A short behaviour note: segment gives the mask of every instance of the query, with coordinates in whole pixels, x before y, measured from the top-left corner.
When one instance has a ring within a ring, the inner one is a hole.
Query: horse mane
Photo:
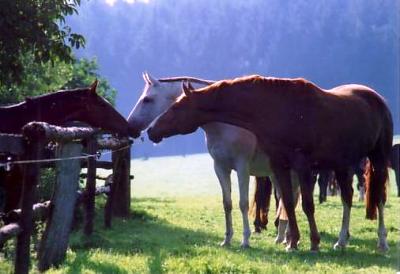
[[[218,81],[210,85],[196,90],[196,92],[208,92],[212,90],[218,90],[230,87],[237,86],[243,86],[244,89],[249,85],[259,84],[269,86],[275,88],[294,88],[298,89],[315,90],[322,90],[313,83],[303,78],[283,78],[269,77],[265,77],[258,75],[248,75],[250,76],[237,77],[237,78]]]
[[[216,83],[216,81],[211,80],[207,80],[199,78],[192,77],[186,76],[181,76],[177,77],[173,77],[163,78],[158,79],[158,81],[163,82],[174,82],[187,81],[200,84],[205,84],[210,85]]]
[[[58,90],[54,91],[54,90],[44,94],[36,96],[31,97],[27,97],[30,99],[35,100],[33,99],[45,98],[53,96],[57,94],[62,94],[60,95],[67,93],[75,92],[75,93],[87,91],[91,88],[85,87],[85,88],[81,88],[67,89]]]
[[[57,96],[61,96],[64,94],[73,92],[75,93],[87,91],[90,89],[86,87],[87,88],[64,89],[66,90],[49,91],[48,93],[34,96],[30,96],[26,97],[24,101],[2,105],[0,105],[1,108],[6,109],[10,109],[14,107],[18,107],[24,104],[28,101],[35,101],[38,99],[45,99],[51,97]]]

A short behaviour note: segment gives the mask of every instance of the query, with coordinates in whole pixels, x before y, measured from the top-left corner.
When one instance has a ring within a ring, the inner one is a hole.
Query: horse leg
[[[274,186],[274,192],[275,208],[276,214],[274,222],[274,225],[277,229],[279,225],[279,216],[278,212],[280,199],[280,194],[278,194],[278,192],[276,184]]]
[[[320,204],[327,201],[327,195],[329,176],[329,172],[328,172],[325,170],[321,170],[319,174],[318,180],[319,190],[319,202]]]
[[[359,201],[364,201],[365,191],[365,184],[364,171],[361,169],[357,169],[356,172],[356,176],[358,181],[357,186],[357,187],[359,194]]]
[[[347,169],[343,170],[335,170],[336,177],[341,191],[341,196],[343,208],[342,223],[338,241],[335,243],[334,248],[335,250],[345,248],[348,242],[350,235],[349,231],[350,215],[351,208],[352,204],[353,191],[352,182],[352,178],[355,172],[351,169]]]
[[[231,181],[230,176],[231,170],[216,162],[214,162],[214,169],[217,176],[222,189],[223,203],[224,210],[225,216],[225,224],[226,226],[225,237],[223,241],[220,245],[223,246],[229,246],[233,236],[232,217],[231,213],[232,209],[231,188]]]
[[[268,213],[270,205],[270,202],[272,190],[272,183],[269,177],[265,177],[264,179],[263,190],[262,194],[263,193],[261,203],[261,228],[266,230],[267,229],[268,219]]]
[[[248,216],[249,204],[249,176],[250,178],[249,169],[246,163],[236,168],[237,172],[239,187],[239,192],[240,196],[239,201],[239,206],[241,211],[243,224],[243,236],[241,244],[241,248],[249,248],[249,240],[251,233]]]
[[[286,248],[287,252],[292,250],[297,249],[298,242],[300,237],[299,230],[297,224],[294,208],[293,194],[291,181],[291,177],[290,170],[279,165],[271,163],[272,169],[279,185],[279,187],[284,207],[286,211],[288,218],[289,229],[290,231],[288,239],[288,244]]]
[[[384,252],[388,251],[389,247],[387,241],[387,231],[385,227],[384,220],[384,207],[386,200],[386,181],[388,180],[388,176],[387,161],[384,156],[383,152],[379,148],[369,155],[370,162],[368,175],[370,180],[367,183],[367,218],[374,219],[370,211],[372,206],[375,204],[378,209],[378,238],[377,247],[379,251]]]
[[[287,216],[286,212],[284,208],[282,199],[279,199],[279,202],[277,212],[278,225],[277,228],[277,235],[275,239],[275,243],[278,244],[282,243],[285,244],[287,243],[286,235],[288,224]]]
[[[385,227],[384,220],[384,203],[382,202],[378,204],[378,229],[378,242],[377,247],[379,251],[385,252],[389,250],[389,247],[387,241],[387,231]]]
[[[263,201],[262,197],[263,193],[263,178],[261,177],[256,177],[255,180],[255,189],[253,203],[254,203],[252,207],[253,209],[255,208],[254,232],[256,233],[260,233],[262,229],[261,212],[262,205]]]
[[[307,169],[298,172],[300,182],[300,186],[302,197],[302,208],[307,217],[309,225],[310,231],[310,238],[311,244],[310,251],[319,251],[320,236],[317,227],[314,214],[315,214],[315,208],[313,198],[313,194],[314,190],[315,182],[312,177],[311,171]],[[326,185],[325,188],[326,191]]]
[[[281,243],[286,245],[287,243],[286,234],[289,233],[288,226],[288,220],[286,211],[283,204],[282,195],[280,190],[279,185],[275,184],[274,194],[276,206],[276,208],[275,227],[277,228],[277,235],[275,239],[275,244],[279,244]],[[277,182],[276,178],[274,178],[274,182]]]
[[[395,176],[397,187],[397,196],[400,197],[400,160],[398,165],[393,167],[394,168]]]

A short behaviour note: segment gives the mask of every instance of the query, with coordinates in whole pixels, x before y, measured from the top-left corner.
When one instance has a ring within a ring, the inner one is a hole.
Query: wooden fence
[[[30,241],[34,223],[34,219],[47,219],[46,227],[39,245],[38,254],[38,270],[43,271],[64,261],[75,208],[77,201],[83,203],[85,209],[84,232],[87,236],[92,233],[95,208],[96,182],[96,168],[103,167],[113,170],[112,184],[107,185],[109,192],[104,213],[106,227],[111,227],[111,216],[125,217],[129,215],[130,205],[130,142],[127,137],[119,138],[110,137],[106,139],[97,140],[101,132],[97,129],[82,127],[60,127],[41,122],[32,122],[23,127],[22,135],[8,135],[0,134],[0,154],[10,154],[18,157],[10,164],[23,166],[23,191],[21,199],[21,209],[8,213],[7,218],[12,222],[0,228],[0,247],[8,239],[17,236],[15,264],[15,273],[28,273],[30,262]],[[41,167],[49,167],[54,166],[56,170],[56,180],[51,201],[34,205],[35,191],[39,180]],[[50,142],[57,143],[55,159],[43,159],[43,148]],[[96,161],[96,155],[98,150],[112,150],[112,163]],[[86,189],[79,194],[78,187],[81,167],[87,167],[86,182]],[[87,156],[82,156],[83,150]]]

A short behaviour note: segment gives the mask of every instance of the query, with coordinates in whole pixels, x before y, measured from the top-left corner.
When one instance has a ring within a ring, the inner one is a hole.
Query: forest
[[[75,31],[84,35],[87,41],[85,49],[76,51],[77,56],[89,58],[96,56],[101,72],[118,91],[116,102],[118,108],[126,117],[143,90],[142,72],[146,71],[155,77],[187,75],[216,80],[251,74],[280,77],[303,77],[326,89],[348,83],[357,83],[367,85],[375,89],[387,99],[395,121],[395,132],[400,132],[399,111],[400,100],[399,91],[399,1],[362,0],[316,1],[301,0],[291,4],[277,0],[254,0],[248,1],[178,0],[172,5],[170,0],[126,1],[111,1],[113,5],[100,1],[82,2],[78,16],[72,16],[67,20]],[[206,151],[203,133],[199,131],[194,135],[169,138],[155,149],[150,142],[140,143],[134,146],[134,157],[148,157],[153,155],[188,154]]]

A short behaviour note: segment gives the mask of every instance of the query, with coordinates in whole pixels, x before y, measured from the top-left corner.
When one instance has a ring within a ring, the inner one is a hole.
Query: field
[[[239,249],[242,227],[238,199],[237,182],[232,173],[234,206],[233,213],[235,233],[232,246],[228,248],[221,248],[218,244],[223,239],[224,229],[224,220],[220,190],[212,168],[211,159],[206,153],[183,157],[164,157],[132,161],[132,172],[135,176],[132,186],[132,216],[126,220],[115,219],[111,230],[103,229],[101,211],[103,200],[99,199],[95,233],[91,238],[84,238],[81,232],[74,233],[65,263],[57,269],[52,269],[47,273],[251,273],[395,273],[399,268],[399,222],[400,202],[395,196],[393,178],[390,186],[391,192],[386,208],[386,221],[390,251],[386,254],[381,254],[376,251],[376,223],[364,219],[365,210],[355,194],[351,223],[351,237],[349,247],[343,251],[334,251],[332,247],[336,240],[340,227],[342,206],[339,197],[328,197],[328,203],[316,206],[316,217],[321,235],[321,250],[317,255],[309,252],[308,226],[304,214],[298,209],[299,224],[301,232],[301,243],[297,252],[286,253],[283,246],[274,244],[275,228],[269,223],[267,231],[251,237],[251,248],[246,250]],[[4,273],[13,270],[9,255],[0,262],[0,272]],[[34,266],[32,272],[37,272]]]

